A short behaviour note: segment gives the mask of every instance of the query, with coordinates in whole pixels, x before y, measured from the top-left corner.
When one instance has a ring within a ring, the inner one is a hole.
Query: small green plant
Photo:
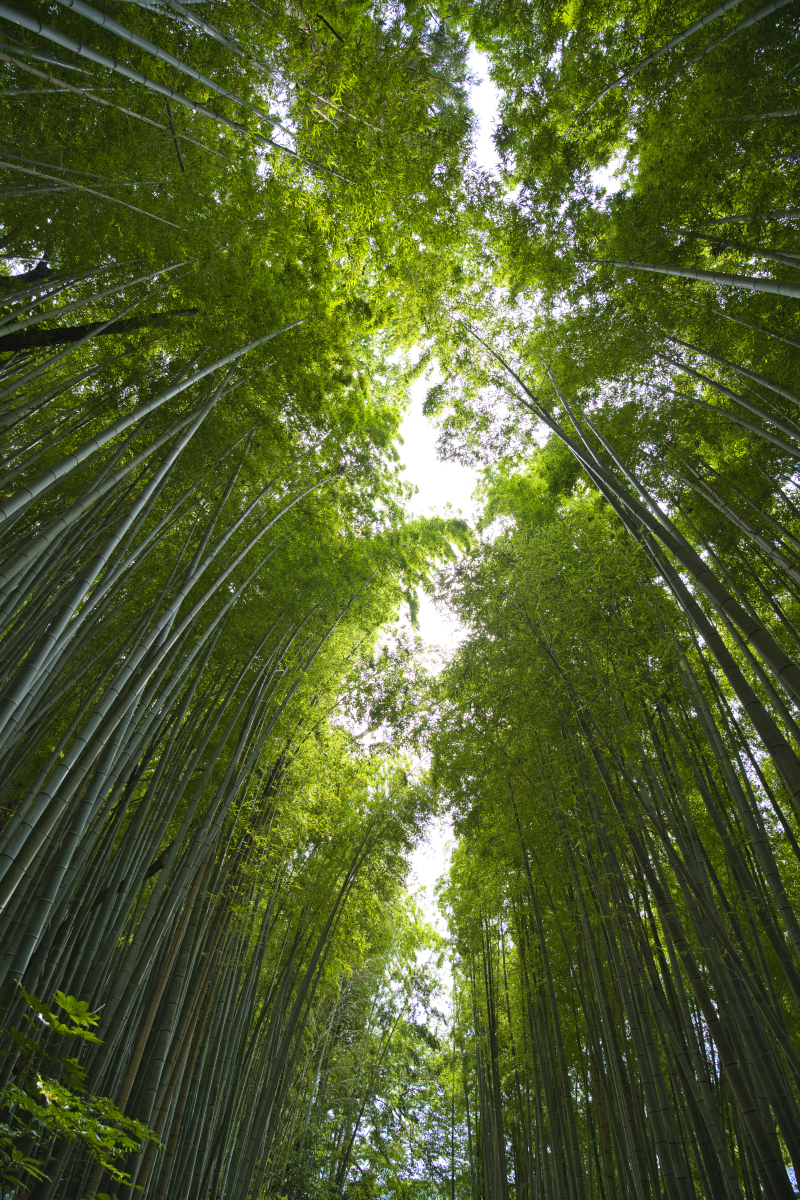
[[[98,1044],[101,1040],[91,1031],[100,1019],[89,1010],[87,1003],[58,991],[53,998],[57,1007],[67,1016],[65,1021],[34,995],[22,990],[28,1009],[23,1030],[11,1027],[3,1035],[13,1043],[14,1049],[1,1051],[6,1057],[16,1053],[14,1080],[0,1094],[0,1185],[26,1188],[30,1179],[40,1181],[47,1178],[43,1169],[53,1139],[79,1143],[88,1156],[103,1166],[116,1182],[131,1185],[130,1177],[115,1164],[126,1153],[139,1151],[145,1141],[159,1142],[155,1133],[139,1121],[124,1115],[109,1098],[87,1095],[84,1083],[86,1074],[77,1057],[66,1057],[58,1052],[60,1043],[53,1038],[77,1038]]]

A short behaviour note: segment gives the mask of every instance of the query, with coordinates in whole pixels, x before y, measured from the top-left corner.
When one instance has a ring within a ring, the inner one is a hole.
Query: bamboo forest
[[[0,1200],[789,1200],[800,1191],[800,7],[790,0],[582,0],[0,0]],[[445,500],[421,508],[410,469],[425,444]],[[423,890],[418,865],[438,837],[442,861]],[[469,512],[446,480],[470,479]],[[426,635],[426,612],[452,635]]]

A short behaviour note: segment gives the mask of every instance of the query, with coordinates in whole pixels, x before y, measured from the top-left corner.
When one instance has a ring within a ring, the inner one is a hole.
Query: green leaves
[[[371,1197],[397,1191],[422,1198],[435,1194],[447,1177],[442,1159],[446,1157],[449,1120],[448,1075],[452,1068],[452,1050],[444,1035],[443,994],[430,953],[441,947],[441,940],[411,900],[398,901],[387,914],[384,941],[319,1014],[332,1033],[319,1055],[315,1088],[309,1098],[308,1116],[301,1138],[302,1152],[290,1158],[287,1180],[290,1195],[325,1196],[332,1189],[357,1189],[360,1196]]]
[[[100,1018],[89,1011],[87,1002],[78,1000],[71,996],[66,996],[60,991],[55,993],[54,998],[57,1004],[65,1011],[76,1025],[87,1027],[96,1025]]]
[[[139,1152],[147,1141],[158,1143],[157,1135],[138,1120],[127,1117],[107,1098],[76,1096],[66,1085],[40,1075],[36,1082],[37,1096],[14,1085],[8,1086],[0,1095],[2,1102],[14,1111],[18,1121],[20,1112],[29,1114],[49,1135],[78,1145],[119,1183],[131,1183],[130,1176],[116,1165],[116,1160],[131,1151]]]
[[[36,1016],[48,1024],[53,1031],[64,1036],[75,1036],[89,1042],[100,1043],[99,1039],[87,1027],[98,1024],[99,1018],[89,1011],[87,1002],[79,1001],[71,996],[66,996],[61,992],[56,992],[54,998],[58,1006],[65,1011],[73,1023],[69,1025],[63,1022],[35,996],[28,994],[22,986],[20,989],[26,1003]],[[29,1023],[33,1020],[28,1016]]]
[[[30,1011],[26,1016],[30,1033],[26,1035],[13,1028],[4,1032],[16,1046],[19,1055],[15,1068],[16,1081],[7,1085],[0,1093],[0,1104],[13,1118],[13,1124],[0,1126],[1,1177],[8,1183],[20,1185],[19,1172],[40,1181],[48,1179],[43,1169],[48,1145],[53,1138],[77,1147],[111,1174],[118,1183],[132,1183],[129,1175],[117,1165],[120,1157],[139,1150],[149,1141],[159,1145],[157,1135],[139,1120],[125,1116],[109,1098],[86,1095],[86,1070],[77,1059],[52,1052],[42,1027],[61,1037],[77,1037],[88,1043],[102,1044],[87,1027],[98,1024],[99,1017],[91,1012],[87,1003],[60,991],[54,997],[57,1005],[68,1014],[71,1024],[63,1023],[41,1000],[19,988]],[[25,1155],[14,1143],[22,1137],[40,1142],[45,1152],[44,1160]],[[58,1072],[61,1078],[54,1078],[50,1072]]]
[[[20,1186],[25,1187],[25,1176],[38,1182],[48,1179],[41,1169],[39,1161],[29,1155],[25,1155],[14,1142],[24,1136],[24,1129],[14,1128],[4,1123],[0,1123],[0,1179],[5,1185],[15,1188]]]

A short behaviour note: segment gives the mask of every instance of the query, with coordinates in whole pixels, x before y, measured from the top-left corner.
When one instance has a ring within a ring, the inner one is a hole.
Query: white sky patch
[[[428,389],[442,379],[434,365],[411,385],[409,408],[399,430],[405,444],[399,447],[405,478],[419,489],[409,505],[414,516],[447,515],[448,509],[474,524],[477,518],[477,506],[472,497],[479,481],[479,473],[458,463],[441,461],[437,454],[438,429],[421,412]],[[437,906],[435,892],[436,884],[449,868],[453,839],[453,827],[448,817],[431,824],[426,837],[411,856],[411,874],[409,882],[426,917],[442,935],[447,934],[446,926]],[[492,140],[498,121],[500,93],[490,78],[486,56],[471,48],[468,61],[469,69],[479,82],[470,89],[470,104],[478,120],[473,139],[474,157],[479,167],[494,175],[499,175],[500,161]],[[445,609],[439,608],[425,594],[420,594],[419,633],[425,642],[447,653],[454,651],[465,635],[464,630]]]
[[[400,448],[406,479],[419,489],[410,506],[414,515],[444,515],[448,504],[473,524],[477,518],[477,507],[471,497],[479,481],[477,472],[460,464],[439,460],[436,450],[438,430],[422,413],[422,405],[429,388],[441,380],[439,371],[433,366],[411,385],[409,409],[400,429],[405,444]],[[477,118],[477,127],[473,136],[474,157],[479,166],[493,174],[499,173],[500,161],[492,140],[498,121],[500,93],[489,77],[489,58],[472,47],[468,57],[469,70],[478,81],[469,91],[470,105]],[[447,613],[438,609],[428,597],[420,593],[420,634],[426,642],[444,649],[456,647],[464,633]]]
[[[468,66],[471,73],[478,78],[479,82],[469,90],[470,105],[478,120],[478,127],[473,138],[474,156],[477,164],[494,175],[499,173],[500,161],[492,140],[493,134],[498,124],[500,93],[490,78],[487,56],[471,47],[468,58]]]
[[[458,463],[441,461],[437,455],[438,430],[423,414],[422,407],[428,389],[442,378],[435,367],[416,380],[410,387],[410,405],[399,430],[405,444],[399,447],[406,480],[417,487],[418,491],[409,505],[413,516],[447,516],[448,505],[453,515],[459,514],[472,524],[477,517],[477,508],[471,496],[478,483],[477,472]],[[427,643],[445,650],[451,649],[458,645],[463,633],[447,611],[434,605],[433,601],[420,592],[419,634]]]
[[[479,480],[478,472],[458,463],[443,461],[437,455],[438,429],[421,411],[428,390],[443,377],[433,365],[409,387],[409,406],[400,428],[403,445],[398,445],[405,479],[418,489],[408,506],[412,516],[433,516],[460,515],[472,524],[476,521],[478,507],[472,497]],[[436,901],[435,886],[449,868],[453,831],[449,817],[431,823],[424,839],[411,855],[408,884],[427,920],[445,937],[447,930]],[[442,665],[464,637],[464,630],[446,609],[419,591],[420,606],[417,632],[430,649],[436,651],[435,660]],[[449,987],[450,967],[445,967],[442,978]]]
[[[415,896],[427,919],[443,937],[447,935],[446,923],[437,906],[435,892],[436,884],[444,873],[449,869],[453,839],[453,828],[449,818],[443,818],[431,824],[425,839],[411,855],[411,873],[409,881]]]
[[[595,169],[590,176],[592,184],[596,187],[603,187],[609,197],[621,189],[624,183],[623,175],[624,175],[625,156],[623,151],[617,151],[612,157],[608,166]]]
[[[471,497],[478,482],[477,472],[458,463],[442,461],[437,454],[438,431],[431,421],[423,415],[422,408],[428,389],[442,378],[434,366],[417,379],[409,388],[410,404],[400,428],[403,444],[399,447],[405,479],[418,489],[408,506],[413,516],[443,515],[458,513],[471,523],[477,518],[477,506]],[[448,933],[437,904],[435,890],[437,882],[449,868],[453,831],[449,817],[431,823],[424,839],[411,855],[409,885],[426,918],[444,937]],[[420,592],[419,634],[428,646],[440,651],[439,660],[446,659],[464,638],[464,631],[448,611]],[[450,978],[449,967],[445,967],[442,978],[448,987]]]

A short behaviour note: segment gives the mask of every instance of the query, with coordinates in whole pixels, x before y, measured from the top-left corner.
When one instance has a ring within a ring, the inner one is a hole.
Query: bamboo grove
[[[0,974],[3,1191],[37,1200],[406,1197],[518,1200],[789,1200],[800,1172],[800,509],[800,365],[796,4],[729,0],[713,9],[619,3],[300,4],[38,1],[0,8],[2,46],[0,413],[4,449],[0,485]],[[483,469],[478,530],[455,518],[409,518],[396,443],[410,381],[435,361],[442,375],[424,402],[446,456]],[[434,812],[452,814],[457,840],[441,898],[450,936],[436,935],[404,892],[410,852]],[[465,633],[438,676],[394,623],[435,585]],[[500,94],[494,174],[470,158],[469,44],[483,51]]]
[[[3,829],[4,1185],[45,1195],[261,1195],[286,1175],[321,1051],[351,1017],[347,999],[359,979],[382,979],[404,929],[401,894],[407,854],[430,807],[426,789],[410,783],[400,758],[359,754],[339,716],[342,692],[383,626],[464,531],[458,522],[405,520],[393,442],[401,414],[402,374],[383,362],[405,332],[385,330],[397,291],[422,310],[429,300],[409,282],[385,283],[401,273],[399,226],[432,203],[449,170],[457,177],[468,123],[459,73],[465,47],[418,12],[412,39],[389,10],[386,30],[355,7],[337,15],[337,38],[368,43],[327,63],[314,14],[262,20],[258,8],[225,13],[223,29],[181,5],[111,15],[84,4],[55,15],[3,8],[4,59],[15,86],[4,93],[3,216],[7,272],[2,297],[3,510]],[[375,171],[374,106],[384,126],[416,141],[414,192],[390,170]],[[447,148],[434,146],[398,88],[401,80],[425,113],[438,105],[453,127]],[[384,48],[385,69],[353,88],[353,68]]]
[[[472,1110],[463,1183],[486,1197],[792,1196],[798,1171],[798,889],[797,458],[796,164],[794,9],[775,6],[670,17],[660,42],[640,11],[620,8],[613,26],[589,5],[549,14],[530,31],[480,5],[471,23],[492,54],[504,90],[497,142],[518,195],[502,226],[507,292],[460,308],[445,381],[428,396],[452,454],[488,458],[482,545],[445,573],[443,586],[469,634],[445,675],[434,775],[458,814],[459,839],[445,895],[456,958],[456,1035],[463,1057],[463,1122]]]

